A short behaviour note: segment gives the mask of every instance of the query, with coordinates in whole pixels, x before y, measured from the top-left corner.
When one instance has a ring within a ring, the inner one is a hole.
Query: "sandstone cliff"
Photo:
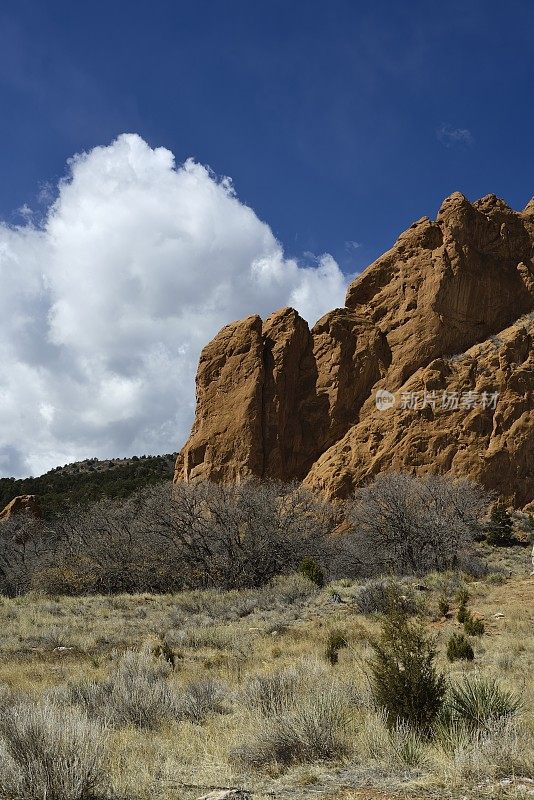
[[[175,480],[211,479],[231,482],[252,477],[303,481],[333,497],[342,497],[378,471],[449,472],[478,480],[519,507],[534,499],[534,200],[519,214],[492,194],[472,204],[457,192],[444,201],[434,222],[425,216],[400,236],[393,248],[366,269],[348,288],[345,307],[328,313],[311,329],[292,308],[280,309],[263,322],[257,315],[226,326],[202,352],[197,377],[197,412],[191,435],[176,462]],[[386,410],[376,409],[376,392],[381,389],[394,394],[394,403]]]

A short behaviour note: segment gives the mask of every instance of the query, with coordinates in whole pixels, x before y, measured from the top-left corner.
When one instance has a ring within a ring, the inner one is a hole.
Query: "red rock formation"
[[[0,513],[0,522],[6,521],[17,515],[25,514],[38,519],[42,517],[41,509],[37,497],[34,495],[24,495],[16,497],[8,503]]]
[[[300,479],[332,496],[344,496],[368,477],[383,469],[417,472],[450,472],[476,478],[520,507],[534,499],[533,319],[534,299],[534,200],[519,214],[492,194],[472,204],[457,192],[443,202],[435,222],[423,217],[400,236],[393,248],[366,269],[348,288],[346,306],[326,314],[311,330],[293,309],[281,309],[262,323],[258,316],[225,327],[202,352],[197,378],[197,413],[191,436],[178,459],[174,480],[204,478],[228,481],[254,476],[284,480]],[[402,408],[401,396],[423,391],[498,394],[495,408]],[[389,411],[378,411],[374,401],[378,388],[395,393],[397,402]]]

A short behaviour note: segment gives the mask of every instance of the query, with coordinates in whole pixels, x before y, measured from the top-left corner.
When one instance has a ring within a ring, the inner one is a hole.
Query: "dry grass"
[[[359,613],[356,601],[362,585],[345,579],[320,591],[300,578],[279,579],[263,590],[236,592],[191,592],[178,595],[50,598],[33,595],[0,601],[0,683],[17,696],[54,697],[65,707],[98,716],[82,698],[88,686],[114,686],[115,717],[109,721],[106,770],[109,797],[133,800],[181,800],[201,796],[206,786],[246,786],[260,798],[271,790],[297,797],[331,795],[337,788],[371,786],[377,791],[403,787],[416,795],[428,791],[438,796],[521,796],[521,787],[533,788],[534,674],[534,580],[525,576],[529,565],[525,550],[494,553],[496,575],[476,581],[454,574],[430,575],[424,581],[428,591],[411,588],[423,601],[422,619],[437,639],[438,665],[452,682],[474,675],[497,680],[500,686],[522,696],[524,706],[516,716],[493,721],[474,735],[461,726],[450,727],[433,741],[425,741],[401,725],[389,732],[379,709],[372,708],[364,666],[369,654],[368,635],[377,630],[377,618]],[[455,593],[462,585],[468,588],[472,613],[484,620],[486,633],[473,640],[475,661],[448,663],[445,646],[452,633],[462,630],[456,619]],[[141,651],[148,640],[167,640],[176,655],[174,670],[157,658],[152,665],[158,676],[154,683],[131,650]],[[155,687],[155,710],[146,726],[123,710],[138,691],[134,706],[147,702],[147,687]],[[348,646],[339,651],[339,662],[333,667],[324,660],[325,643],[332,630],[343,630]],[[445,594],[452,609],[447,619],[440,616],[439,600]],[[126,658],[128,669],[117,679],[121,658]],[[332,603],[332,590],[342,595],[342,604]],[[110,700],[103,711],[112,717]]]

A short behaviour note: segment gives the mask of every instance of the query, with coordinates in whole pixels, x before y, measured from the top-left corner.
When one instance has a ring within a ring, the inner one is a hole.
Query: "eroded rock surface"
[[[175,480],[209,479],[231,481],[252,477],[303,481],[331,496],[342,497],[378,471],[449,472],[478,480],[519,507],[534,499],[534,320],[534,199],[518,214],[492,194],[473,203],[457,192],[444,201],[434,222],[425,216],[400,236],[392,249],[367,268],[348,288],[345,307],[328,312],[311,330],[292,308],[280,309],[263,322],[257,315],[226,326],[202,352],[197,377],[197,413],[191,435],[177,460]],[[395,395],[395,405],[382,412],[375,407],[376,390],[384,388]],[[425,408],[410,408],[404,399],[411,393],[426,395]],[[444,396],[453,394],[461,398],[457,408],[441,405]],[[471,391],[479,400],[472,408],[461,400]]]

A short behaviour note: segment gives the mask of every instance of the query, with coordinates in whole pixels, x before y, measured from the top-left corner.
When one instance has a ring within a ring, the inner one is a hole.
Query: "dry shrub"
[[[226,691],[222,684],[214,680],[208,679],[191,682],[187,685],[182,695],[177,704],[178,715],[180,718],[187,719],[195,723],[202,723],[209,713],[223,713],[223,702],[226,695]]]
[[[120,725],[132,724],[141,728],[154,728],[177,715],[177,696],[167,681],[171,668],[165,659],[156,659],[147,654],[129,650],[124,653],[108,687],[113,723]]]
[[[284,668],[265,675],[259,675],[249,680],[245,685],[242,692],[242,702],[248,708],[257,711],[266,717],[282,714],[289,709],[294,707],[298,701],[302,679],[302,673],[297,668]]]
[[[411,587],[393,579],[385,579],[384,578],[369,581],[360,588],[355,596],[355,602],[359,612],[363,614],[382,613],[387,613],[393,609],[398,609],[407,614],[417,614],[420,609],[420,602]]]
[[[118,727],[128,725],[148,729],[159,727],[162,723],[178,717],[179,698],[167,679],[172,670],[168,662],[162,658],[156,659],[148,653],[127,650],[121,656],[114,672],[108,680],[101,683],[89,683],[70,686],[51,692],[51,698],[64,705],[79,704],[88,715]]]
[[[489,723],[483,731],[474,732],[461,724],[448,726],[446,735],[441,734],[438,738],[439,750],[434,754],[435,762],[435,771],[442,773],[445,779],[464,788],[466,781],[513,776],[520,777],[531,777],[534,771],[534,751],[530,734],[516,719],[509,717]]]
[[[232,760],[244,766],[259,769],[269,764],[288,765],[340,758],[347,751],[346,734],[351,703],[351,693],[338,681],[332,683],[326,666],[317,661],[305,659],[293,666],[264,675],[255,676],[242,689],[241,701],[248,709],[257,713],[258,717],[254,736],[250,742],[234,750],[231,756]]]
[[[0,796],[6,800],[82,800],[93,796],[104,782],[104,764],[106,736],[102,727],[88,719],[80,710],[59,708],[46,701],[37,703],[25,701],[4,710],[0,723],[0,769],[1,773]]]
[[[131,725],[143,729],[155,729],[168,722],[186,719],[198,723],[203,721],[208,713],[221,711],[225,692],[223,686],[216,681],[208,680],[192,682],[182,690],[168,681],[173,669],[165,657],[156,658],[147,650],[139,652],[127,649],[122,655],[113,674],[107,681],[74,685],[54,690],[50,695],[53,700],[64,705],[80,705],[89,716],[103,720],[116,727]]]
[[[318,591],[318,586],[308,576],[298,573],[292,573],[288,575],[280,575],[273,578],[263,589],[264,600],[265,606],[288,605],[292,605],[307,600],[310,596]]]
[[[255,769],[260,769],[270,764],[285,766],[338,759],[347,753],[346,737],[348,721],[348,709],[341,692],[334,686],[320,688],[314,693],[305,695],[289,709],[270,717],[263,718],[258,726],[256,735],[251,742],[233,750],[232,759],[243,766]]]

